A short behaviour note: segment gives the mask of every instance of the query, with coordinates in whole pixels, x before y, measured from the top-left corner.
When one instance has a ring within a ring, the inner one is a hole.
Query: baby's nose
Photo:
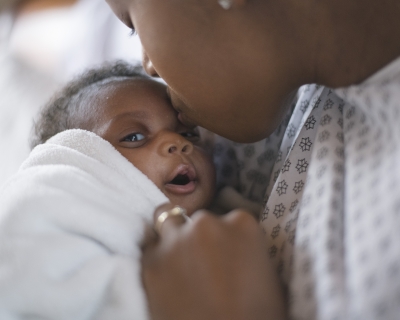
[[[192,149],[192,145],[189,141],[188,143],[181,146],[171,145],[168,150],[169,153],[179,152],[179,151],[183,153],[190,153]]]
[[[189,141],[180,135],[176,133],[166,133],[164,136],[164,141],[162,145],[162,149],[164,153],[169,154],[174,154],[178,153],[189,154],[193,151],[193,144]]]

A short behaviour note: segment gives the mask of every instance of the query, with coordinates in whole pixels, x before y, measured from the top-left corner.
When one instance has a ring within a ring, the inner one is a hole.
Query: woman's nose
[[[179,154],[184,154],[188,155],[192,153],[193,149],[193,144],[189,141],[180,135],[172,132],[173,133],[164,133],[162,139],[161,149],[164,155]]]
[[[142,61],[143,67],[147,74],[153,77],[159,77],[159,76],[152,63],[147,54],[145,50],[143,48],[142,53]]]

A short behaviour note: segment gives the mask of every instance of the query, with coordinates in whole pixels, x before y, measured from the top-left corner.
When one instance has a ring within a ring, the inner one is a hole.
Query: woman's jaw
[[[278,127],[287,111],[287,96],[283,95],[276,101],[271,100],[276,96],[269,96],[260,101],[255,101],[250,98],[242,102],[238,101],[234,101],[224,104],[217,105],[215,101],[211,101],[209,105],[201,104],[196,102],[192,105],[187,102],[182,101],[174,91],[169,88],[169,94],[173,106],[178,113],[178,119],[188,127],[201,126],[219,135],[239,143],[248,143],[255,142],[267,137]],[[271,107],[267,108],[269,102]]]

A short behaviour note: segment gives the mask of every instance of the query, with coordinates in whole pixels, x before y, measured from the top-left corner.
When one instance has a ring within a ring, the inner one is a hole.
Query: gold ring
[[[155,224],[154,228],[157,233],[160,234],[163,223],[169,218],[174,216],[178,216],[182,217],[185,221],[185,222],[190,220],[190,219],[187,215],[187,211],[183,207],[177,206],[175,206],[175,207],[169,210],[162,212],[158,217]]]

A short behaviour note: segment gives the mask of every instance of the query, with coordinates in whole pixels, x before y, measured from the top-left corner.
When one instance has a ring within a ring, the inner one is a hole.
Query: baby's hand
[[[258,220],[260,214],[262,210],[262,205],[256,202],[250,200],[246,198],[233,188],[231,187],[224,187],[219,191],[212,204],[211,209],[222,213],[226,213],[239,208],[244,210],[250,213]]]

